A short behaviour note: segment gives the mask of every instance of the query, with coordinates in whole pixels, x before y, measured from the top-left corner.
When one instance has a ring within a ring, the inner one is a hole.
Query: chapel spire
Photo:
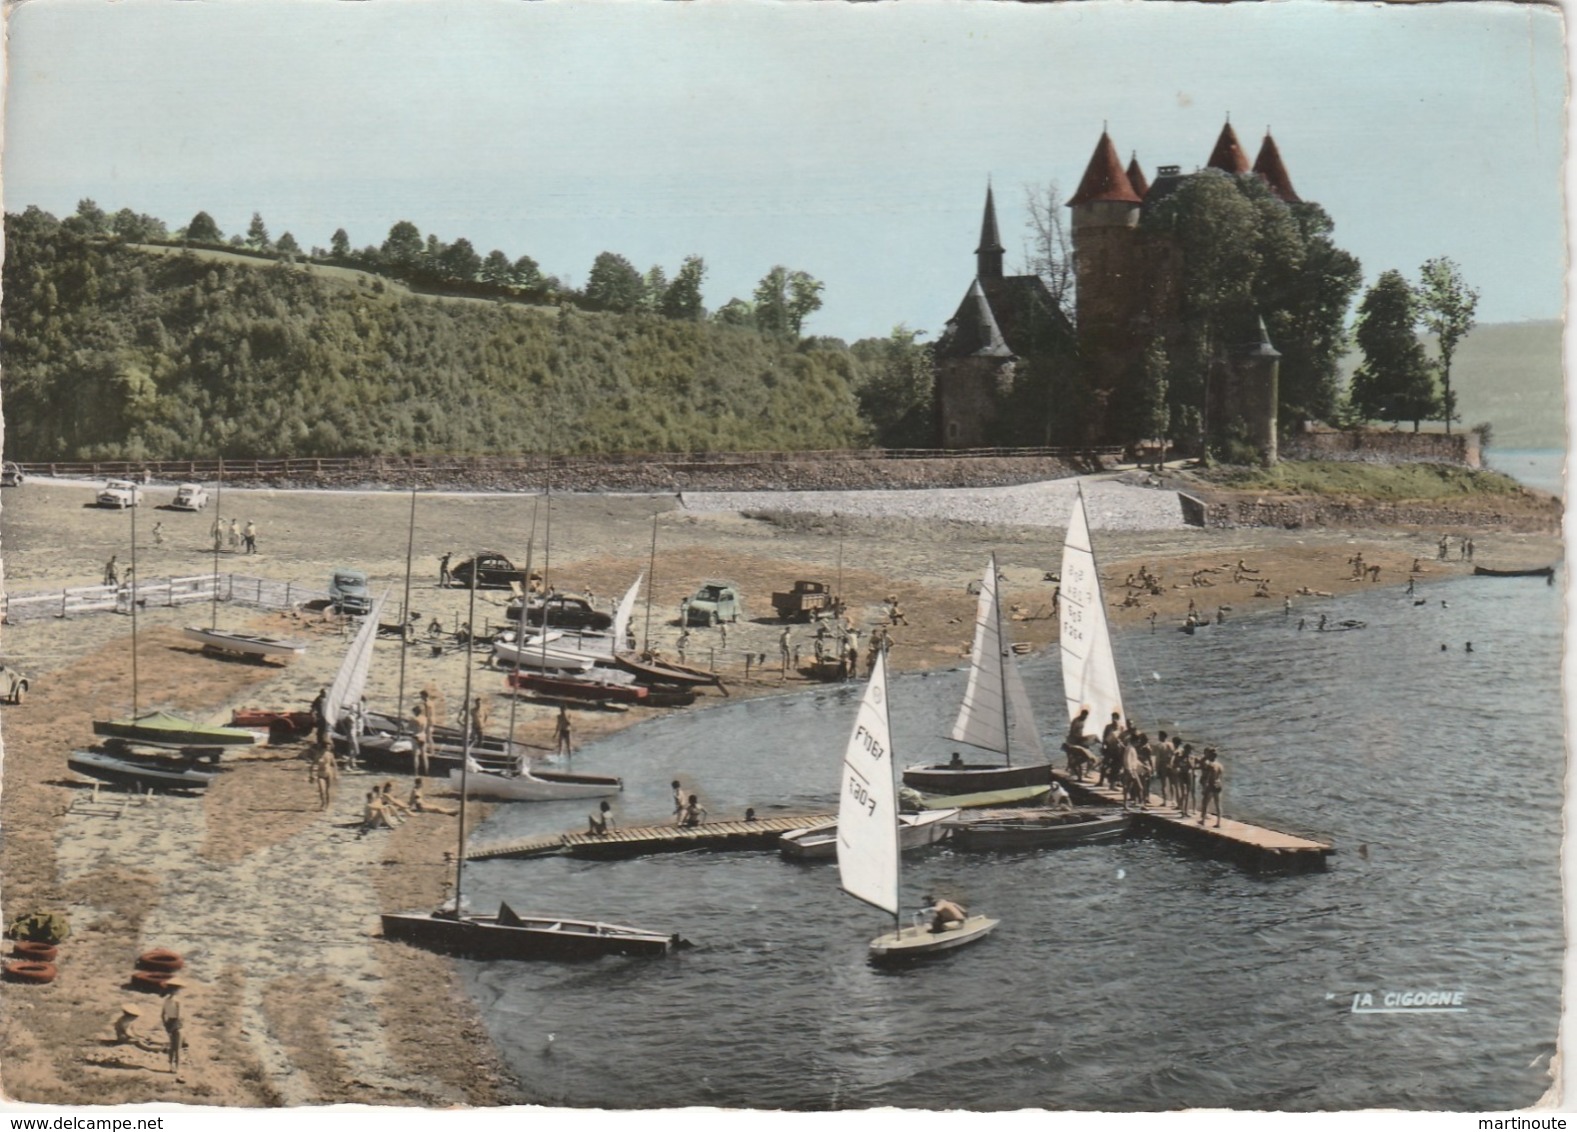
[[[979,246],[976,250],[977,260],[977,278],[984,280],[998,280],[1004,277],[1004,250],[999,235],[992,190],[989,180],[982,222]]]

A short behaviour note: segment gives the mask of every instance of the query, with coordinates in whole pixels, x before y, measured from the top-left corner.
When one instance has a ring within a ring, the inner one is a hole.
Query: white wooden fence
[[[117,585],[96,585],[0,595],[0,620],[9,625],[49,617],[61,618],[100,612],[130,613],[133,587],[124,581]],[[224,573],[217,578],[217,598],[221,601],[268,609],[288,609],[316,600],[327,600],[328,592],[285,581]],[[195,576],[156,578],[136,582],[136,599],[142,608],[167,607],[215,600],[216,578],[212,573]]]

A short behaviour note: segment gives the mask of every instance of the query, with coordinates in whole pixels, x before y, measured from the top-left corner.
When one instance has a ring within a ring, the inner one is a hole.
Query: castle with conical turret
[[[1035,443],[1087,447],[1131,444],[1143,438],[1147,352],[1153,344],[1175,342],[1181,322],[1182,251],[1175,238],[1142,225],[1145,214],[1196,174],[1163,164],[1149,180],[1135,155],[1125,167],[1109,134],[1103,130],[1074,195],[1068,200],[1075,294],[1071,321],[1039,276],[1005,276],[993,195],[988,185],[974,280],[936,346],[935,406],[940,445],[949,449]],[[1270,462],[1275,460],[1278,357],[1257,311],[1245,308],[1216,345],[1195,432],[1208,437],[1230,424]],[[1275,199],[1289,205],[1300,203],[1275,142],[1268,131],[1252,166],[1229,121],[1222,130],[1205,167],[1233,177],[1257,176]],[[1171,428],[1180,448],[1191,448],[1199,437],[1184,435],[1174,419]]]

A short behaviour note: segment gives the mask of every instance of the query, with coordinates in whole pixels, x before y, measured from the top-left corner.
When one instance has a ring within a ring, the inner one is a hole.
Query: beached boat
[[[1122,836],[1128,831],[1130,814],[1106,809],[1081,810],[960,813],[947,822],[951,843],[960,849],[1005,851],[1072,846],[1111,840]]]
[[[800,860],[834,860],[837,855],[837,822],[831,821],[781,834],[778,844],[780,855],[787,859]],[[900,851],[908,851],[925,847],[943,840],[947,836],[946,821],[957,814],[957,810],[939,810],[918,814],[901,814],[898,819]]]
[[[1498,577],[1539,577],[1552,578],[1556,568],[1552,565],[1535,568],[1513,569],[1499,569],[1475,565],[1473,572],[1475,576]]]
[[[545,698],[600,703],[645,704],[650,691],[642,685],[524,672],[512,672],[505,679],[511,689]]]
[[[878,653],[842,762],[836,850],[842,889],[849,894],[893,916],[894,930],[876,937],[869,945],[869,960],[881,964],[901,962],[949,951],[985,938],[1000,922],[978,914],[940,924],[918,922],[904,926],[900,914],[900,844],[894,760],[889,722],[885,654]]]
[[[464,877],[467,799],[472,762],[468,735],[462,765],[453,902],[431,913],[384,913],[381,918],[383,937],[436,951],[481,958],[528,960],[589,959],[607,955],[658,956],[688,945],[677,933],[660,933],[623,925],[542,915],[520,916],[502,901],[497,915],[471,914],[465,910]],[[468,650],[465,694],[467,703],[471,702],[471,673],[473,669]],[[475,586],[472,582],[470,620],[474,623]]]
[[[602,797],[619,793],[623,788],[622,779],[613,776],[556,771],[533,767],[525,767],[513,772],[489,770],[473,759],[468,774],[457,768],[448,772],[450,787],[458,791],[468,789],[471,796],[480,799],[498,801],[533,802]]]
[[[218,776],[214,773],[195,770],[189,763],[172,760],[141,760],[97,751],[72,751],[67,760],[68,769],[85,776],[140,791],[152,790],[193,792],[205,789]]]
[[[206,650],[263,658],[293,658],[304,654],[307,648],[305,642],[212,628],[186,626],[182,632],[186,638],[197,642]]]
[[[1026,692],[1002,627],[997,565],[994,553],[988,561],[978,602],[968,684],[950,736],[955,741],[1000,756],[1002,762],[974,763],[955,752],[950,763],[911,766],[903,772],[904,784],[918,790],[940,794],[960,794],[1050,783],[1050,767],[1038,736]],[[1012,756],[1015,748],[1028,759],[1015,765]]]
[[[614,658],[614,663],[620,669],[634,675],[639,682],[649,685],[666,685],[686,687],[715,686],[727,696],[727,690],[718,674],[653,658],[648,658],[628,653],[619,653]]]
[[[547,644],[563,635],[551,632],[545,636],[535,636],[522,643],[500,639],[493,643],[494,663],[500,666],[546,672],[567,672],[582,673],[590,671],[597,662],[597,654],[569,649]]]
[[[181,747],[228,748],[256,745],[264,739],[262,734],[244,728],[202,724],[167,711],[156,711],[124,719],[92,721],[94,735],[139,744],[168,748]]]

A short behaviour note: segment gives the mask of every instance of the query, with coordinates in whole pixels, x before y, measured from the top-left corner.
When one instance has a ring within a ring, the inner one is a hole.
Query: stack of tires
[[[69,933],[69,924],[64,915],[58,913],[34,912],[18,918],[9,925],[5,933],[11,940],[12,955],[3,963],[3,978],[8,982],[29,985],[46,985],[53,982],[58,974],[57,962],[60,945]]]
[[[184,960],[177,952],[164,948],[155,948],[141,954],[130,977],[130,984],[135,989],[160,994],[166,989],[166,985],[184,966]]]

